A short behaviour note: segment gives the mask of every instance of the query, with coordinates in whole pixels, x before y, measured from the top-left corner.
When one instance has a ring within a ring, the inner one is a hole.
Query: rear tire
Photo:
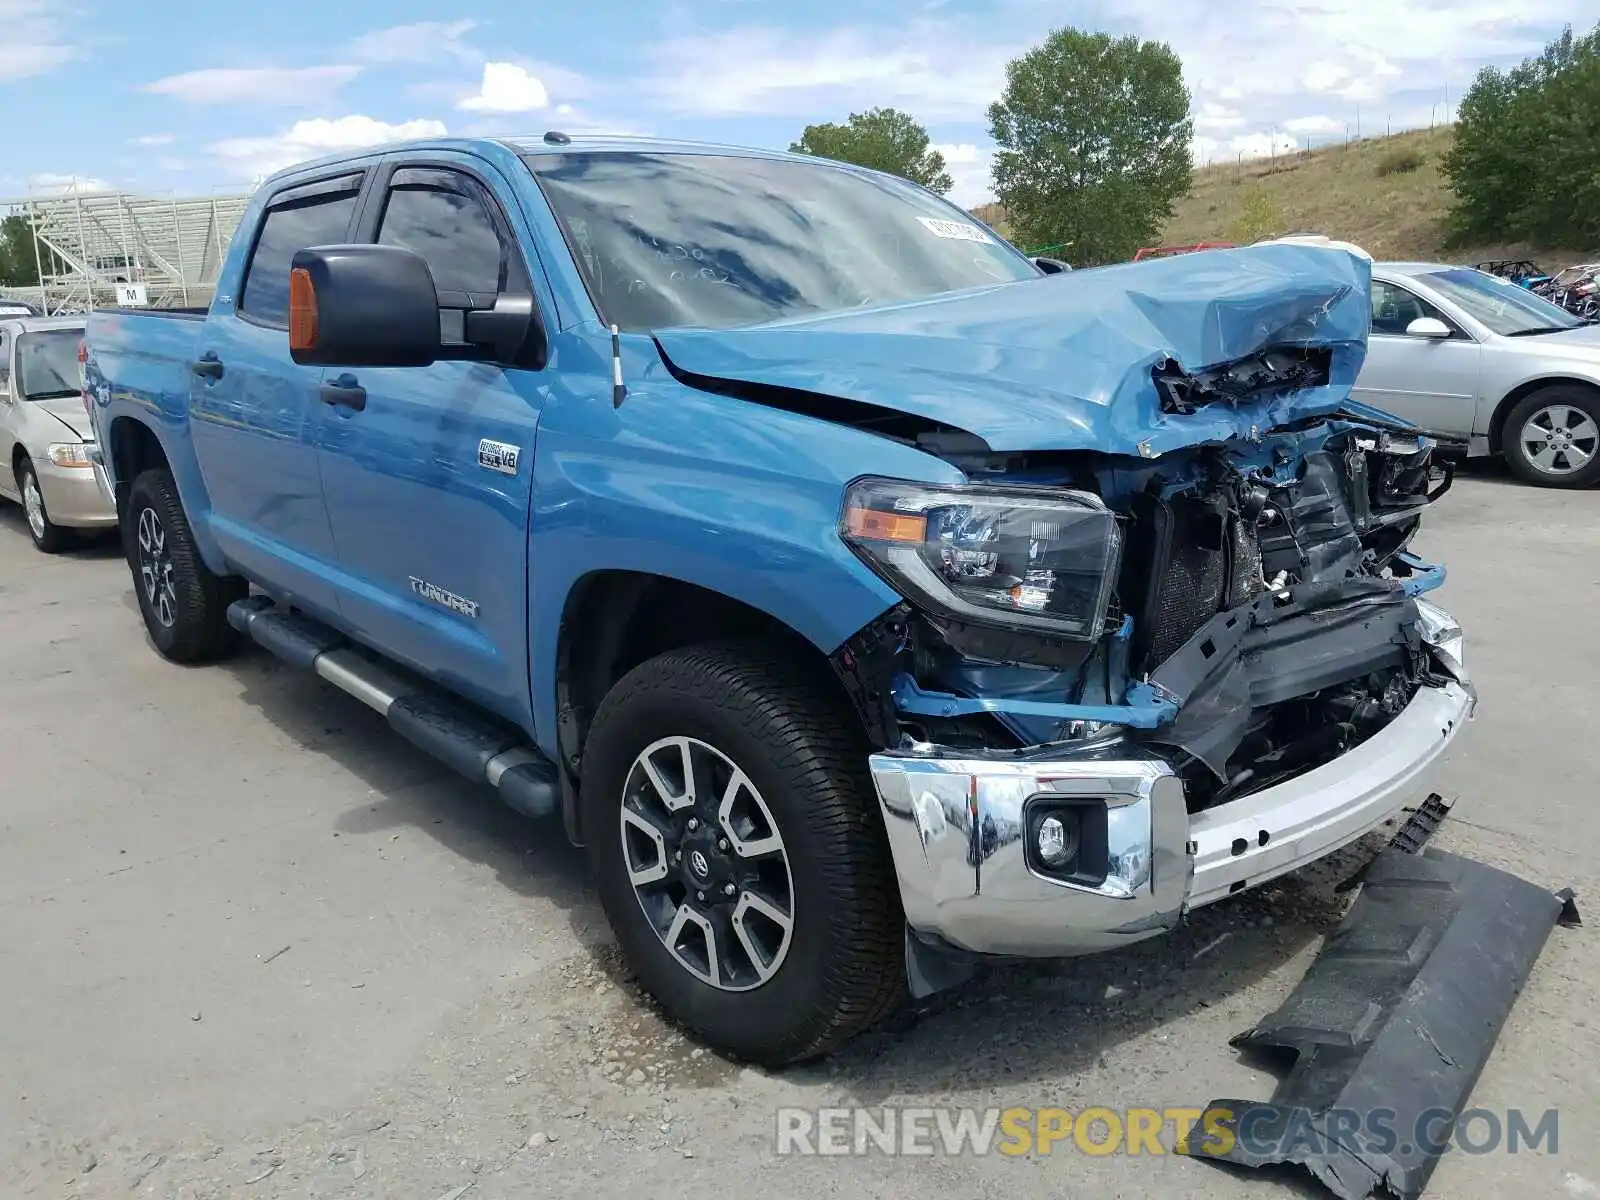
[[[70,539],[70,532],[50,520],[43,498],[36,471],[28,457],[20,457],[17,465],[16,481],[30,537],[37,549],[46,554],[57,554],[67,547]]]
[[[185,664],[220,657],[237,648],[240,638],[226,620],[227,606],[248,594],[248,582],[237,577],[215,575],[205,564],[196,545],[173,478],[166,468],[152,468],[138,475],[132,484],[122,522],[122,538],[142,616],[152,641],[164,658]]]
[[[581,798],[589,858],[606,914],[643,986],[680,1022],[717,1048],[766,1066],[780,1066],[826,1054],[888,1013],[904,993],[903,924],[895,875],[867,766],[868,749],[843,698],[799,656],[761,641],[732,641],[673,650],[637,667],[616,684],[600,706],[584,749]]]
[[[1502,449],[1511,470],[1526,482],[1552,488],[1584,488],[1600,481],[1600,392],[1577,385],[1559,384],[1539,389],[1523,398],[1510,412],[1503,426]]]

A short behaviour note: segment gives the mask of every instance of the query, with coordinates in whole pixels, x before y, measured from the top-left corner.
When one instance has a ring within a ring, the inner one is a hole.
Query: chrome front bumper
[[[1457,678],[1444,686],[1423,688],[1388,726],[1349,752],[1288,782],[1189,816],[1182,783],[1165,760],[1130,754],[1127,742],[1054,759],[970,759],[882,753],[871,756],[871,768],[898,875],[907,922],[915,932],[972,953],[1059,958],[1111,949],[1173,929],[1186,911],[1255,886],[1319,859],[1362,836],[1426,793],[1434,773],[1476,704],[1464,666],[1460,634],[1443,612],[1421,601],[1425,638]],[[1104,878],[1068,882],[1035,869],[1024,850],[1030,806],[1071,799],[1104,810]]]

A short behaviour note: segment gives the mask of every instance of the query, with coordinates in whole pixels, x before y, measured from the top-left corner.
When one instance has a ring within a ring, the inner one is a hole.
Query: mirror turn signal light
[[[317,337],[318,314],[315,288],[309,271],[304,268],[293,268],[290,273],[289,288],[289,338],[291,351],[308,351],[315,348]]]

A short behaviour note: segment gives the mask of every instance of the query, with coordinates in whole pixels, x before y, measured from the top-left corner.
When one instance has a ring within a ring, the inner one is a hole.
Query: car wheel
[[[236,647],[240,637],[225,619],[228,605],[248,594],[248,585],[243,579],[216,575],[203,563],[172,477],[166,469],[154,468],[141,473],[132,484],[122,526],[122,538],[143,619],[154,645],[163,656],[175,662],[190,662],[222,656]]]
[[[56,554],[65,548],[70,536],[67,530],[53,523],[49,517],[35,470],[30,460],[23,456],[17,464],[16,480],[28,530],[35,547],[45,554]]]
[[[581,794],[588,852],[604,909],[639,980],[672,1017],[719,1049],[770,1067],[826,1054],[882,1017],[904,993],[903,923],[893,867],[868,771],[868,748],[843,697],[800,658],[759,642],[729,642],[674,650],[628,672],[601,703],[584,748]]]
[[[1587,487],[1600,479],[1600,393],[1580,386],[1558,385],[1538,390],[1518,402],[1506,419],[1502,441],[1507,463],[1521,479],[1543,486],[1565,488]]]

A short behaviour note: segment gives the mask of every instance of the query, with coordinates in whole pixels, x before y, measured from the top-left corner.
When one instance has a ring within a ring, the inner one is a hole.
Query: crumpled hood
[[[94,436],[92,424],[80,397],[75,396],[68,398],[62,398],[28,402],[36,405],[57,419],[82,441],[92,441]]]
[[[958,292],[907,303],[837,312],[730,330],[679,329],[656,332],[656,340],[673,367],[696,375],[806,390],[909,413],[971,432],[999,451],[1092,449],[1151,457],[1182,446],[1226,440],[1344,407],[1364,359],[1370,316],[1370,263],[1345,251],[1281,244],[1200,252]],[[1169,359],[1191,372],[1231,362],[1275,346],[1329,348],[1332,352],[1331,382],[1241,404],[1211,404],[1191,414],[1163,414],[1151,370]]]

